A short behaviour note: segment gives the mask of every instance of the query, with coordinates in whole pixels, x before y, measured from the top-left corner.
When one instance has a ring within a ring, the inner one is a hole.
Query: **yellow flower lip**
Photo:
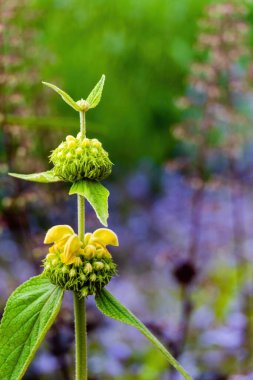
[[[53,226],[53,227],[49,229],[46,235],[44,240],[44,244],[49,244],[57,242],[66,238],[70,237],[70,235],[74,234],[74,230],[68,225],[56,225],[58,226]]]
[[[77,254],[79,253],[81,246],[81,242],[79,237],[75,234],[74,234],[70,237],[69,237],[66,243],[64,248],[64,252],[61,255],[61,259],[64,264],[69,264],[67,265],[74,263],[76,260]]]
[[[112,230],[104,228],[99,228],[101,229],[97,229],[92,235],[92,238],[96,241],[104,246],[110,245],[115,246],[119,246],[118,238],[117,236]]]

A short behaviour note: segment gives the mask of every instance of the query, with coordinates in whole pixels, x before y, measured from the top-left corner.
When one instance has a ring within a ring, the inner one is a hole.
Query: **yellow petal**
[[[89,243],[90,239],[92,236],[92,234],[90,233],[86,233],[84,237],[84,245],[87,245]]]
[[[105,246],[109,245],[118,246],[119,244],[117,235],[111,230],[110,229],[102,228],[101,229],[97,229],[93,234],[93,238],[98,241],[103,245]]]
[[[53,247],[54,246],[56,251],[62,251],[67,241],[72,235],[73,234],[68,234],[62,239],[57,241],[57,243],[54,243]]]
[[[65,245],[63,254],[61,256],[62,262],[68,265],[74,263],[75,261],[76,256],[79,251],[81,246],[81,242],[79,237],[75,234],[73,235],[71,235],[69,239],[67,241],[66,245]]]
[[[46,235],[44,240],[44,244],[50,244],[58,241],[59,240],[63,239],[68,236],[66,235],[74,234],[74,232],[72,228],[70,226],[66,225],[58,225],[49,229]]]

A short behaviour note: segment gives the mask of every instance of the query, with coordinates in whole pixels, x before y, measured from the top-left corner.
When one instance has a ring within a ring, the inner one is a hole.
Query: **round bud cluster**
[[[54,284],[66,290],[69,290],[78,293],[79,297],[86,297],[89,295],[95,294],[108,284],[110,280],[116,273],[116,266],[111,257],[103,255],[99,252],[97,253],[91,252],[86,256],[81,254],[75,258],[75,263],[68,265],[64,264],[61,259],[61,251],[56,254],[49,253],[44,261],[44,273],[50,280]],[[90,258],[86,257],[90,255]]]
[[[83,179],[87,179],[101,181],[110,175],[112,167],[112,163],[109,158],[108,154],[103,148],[101,143],[96,139],[81,138],[79,133],[76,138],[70,135],[66,137],[66,141],[62,142],[51,154],[50,159],[54,166],[53,170],[55,175],[64,181],[71,182],[75,182]]]

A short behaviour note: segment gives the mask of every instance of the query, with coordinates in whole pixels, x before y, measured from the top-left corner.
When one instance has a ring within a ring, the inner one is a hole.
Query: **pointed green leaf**
[[[77,194],[84,196],[88,201],[91,205],[95,211],[98,218],[103,225],[107,227],[107,220],[109,215],[108,210],[108,202],[109,192],[100,182],[87,180],[82,180],[84,181],[79,181],[73,184],[69,192],[70,195]]]
[[[29,280],[16,289],[7,302],[0,327],[0,380],[17,380],[22,379],[38,348],[55,319],[60,309],[63,296],[63,290],[57,287],[44,277],[40,275]]]
[[[147,328],[137,317],[123,305],[109,292],[105,289],[102,289],[95,297],[97,308],[104,314],[109,317],[119,321],[126,324],[130,325],[136,328],[154,344],[157,349],[161,351],[171,365],[187,380],[192,380],[192,378],[177,361],[162,344]]]
[[[45,172],[29,174],[23,174],[13,173],[9,173],[10,176],[21,179],[34,182],[47,183],[57,182],[61,181],[61,179],[54,175],[53,171],[47,171]]]
[[[66,103],[70,106],[77,111],[81,111],[81,109],[79,105],[65,92],[56,86],[50,83],[46,82],[41,82],[45,85],[49,87],[59,94]]]
[[[105,79],[105,75],[102,75],[101,79],[100,80],[96,85],[89,95],[87,99],[86,99],[89,104],[89,109],[91,108],[95,108],[98,104],[100,102],[104,85]]]

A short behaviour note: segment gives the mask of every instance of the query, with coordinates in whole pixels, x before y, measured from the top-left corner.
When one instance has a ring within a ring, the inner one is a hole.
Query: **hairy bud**
[[[66,290],[77,292],[81,299],[81,297],[95,294],[108,284],[110,280],[116,273],[116,265],[112,260],[107,258],[99,259],[95,257],[88,259],[83,255],[79,256],[80,261],[78,266],[74,263],[70,265],[63,264],[60,258],[60,252],[54,260],[54,264],[46,258],[44,261],[44,273],[50,280],[54,284]]]
[[[64,181],[69,182],[75,182],[83,179],[87,179],[101,181],[110,175],[112,167],[112,163],[109,158],[108,154],[103,148],[101,143],[96,139],[90,139],[86,138],[82,139],[78,136],[76,138],[70,135],[66,137],[66,141],[62,142],[51,154],[50,159],[54,166],[53,171],[55,175]]]

